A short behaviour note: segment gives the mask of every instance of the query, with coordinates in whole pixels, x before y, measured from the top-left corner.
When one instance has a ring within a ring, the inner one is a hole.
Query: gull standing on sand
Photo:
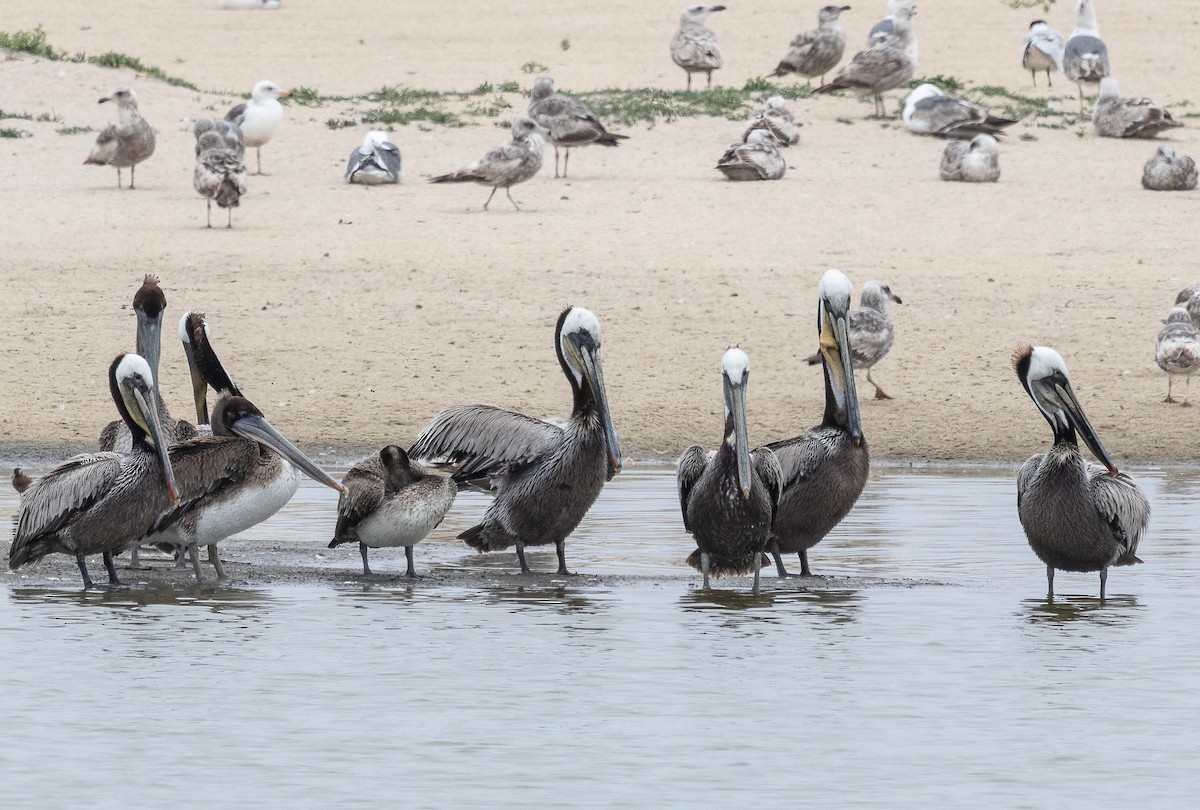
[[[1108,567],[1141,564],[1136,552],[1151,515],[1147,498],[1129,476],[1118,471],[1081,408],[1072,388],[1062,356],[1051,348],[1026,346],[1014,354],[1013,364],[1022,385],[1052,429],[1054,443],[1048,452],[1030,457],[1019,469],[1017,480],[1017,505],[1019,518],[1032,550],[1047,567],[1048,597],[1052,598],[1055,571],[1100,571],[1100,599],[1105,597]],[[1101,464],[1085,462],[1077,442],[1080,437]]]
[[[839,20],[840,13],[850,10],[850,6],[827,5],[818,10],[818,28],[798,34],[791,42],[787,53],[772,73],[771,77],[780,77],[792,72],[805,77],[807,86],[811,86],[811,78],[820,76],[823,85],[825,74],[837,65],[844,53],[846,41],[846,33]]]
[[[240,158],[244,155],[244,144],[242,130],[236,123],[224,119],[207,117],[198,119],[194,122],[192,130],[197,143],[195,148],[197,157],[202,152],[199,142],[201,136],[206,132],[212,131],[217,133],[222,139],[226,148],[237,153]]]
[[[956,140],[946,144],[940,166],[940,176],[942,180],[980,183],[985,182],[996,182],[1000,176],[1000,169],[998,159],[998,141],[990,135],[981,134],[969,141]]]
[[[227,229],[231,229],[232,208],[239,206],[240,197],[246,193],[246,169],[239,154],[226,147],[224,139],[215,130],[201,133],[197,146],[201,151],[197,157],[193,180],[194,189],[206,199],[207,211],[206,227],[211,228],[211,206],[214,199],[219,207],[227,210]]]
[[[1182,375],[1185,380],[1185,395],[1181,405],[1185,407],[1190,407],[1188,396],[1191,375],[1200,369],[1200,333],[1195,326],[1187,308],[1183,306],[1176,306],[1170,312],[1164,326],[1158,335],[1155,358],[1158,365],[1168,375],[1168,394],[1163,401],[1168,404],[1177,402],[1172,395],[1172,387],[1175,376]]]
[[[378,453],[361,460],[350,469],[342,481],[344,489],[339,498],[337,524],[329,548],[352,542],[358,543],[362,561],[364,578],[374,578],[368,563],[368,548],[404,546],[407,564],[406,577],[416,578],[412,547],[426,537],[439,525],[454,502],[458,486],[450,478],[431,473],[421,465],[411,461],[403,449],[390,444]]]
[[[784,175],[786,170],[786,162],[779,151],[775,137],[768,131],[756,129],[749,132],[746,142],[732,145],[720,159],[716,167],[727,179],[735,181],[780,180]]]
[[[681,15],[680,26],[672,40],[670,48],[672,60],[687,73],[687,90],[691,92],[692,74],[696,72],[705,72],[707,76],[707,88],[712,89],[712,71],[723,67],[723,60],[716,34],[703,24],[712,13],[726,10],[724,5],[694,5],[685,8]]]
[[[920,135],[930,135],[939,137],[969,139],[979,134],[1002,135],[1003,129],[1017,121],[993,116],[983,108],[946,95],[933,84],[926,83],[920,85],[909,94],[902,115],[903,121],[909,130]]]
[[[830,83],[817,88],[814,93],[826,93],[841,89],[847,89],[862,93],[871,93],[874,97],[876,117],[883,117],[886,112],[882,93],[906,84],[913,77],[916,67],[916,42],[912,22],[916,10],[914,6],[902,5],[897,9],[894,21],[894,34],[883,42],[857,54],[848,65],[842,68]]]
[[[1101,80],[1099,95],[1093,110],[1092,118],[1097,134],[1103,137],[1149,139],[1168,129],[1182,127],[1182,123],[1176,122],[1168,111],[1148,98],[1120,98],[1118,82],[1114,77],[1107,76]]]
[[[398,183],[403,175],[400,151],[389,139],[389,133],[382,131],[369,131],[364,138],[362,145],[351,151],[343,178],[346,183],[368,185]]]
[[[1111,72],[1106,45],[1099,37],[1099,32],[1092,0],[1077,0],[1076,9],[1076,27],[1065,44],[1062,60],[1062,69],[1068,80],[1078,83],[1081,113],[1087,111],[1083,88],[1083,83],[1098,83]]]
[[[554,91],[553,79],[547,76],[540,76],[535,80],[528,108],[528,116],[549,133],[548,137],[555,149],[555,177],[558,179],[559,145],[565,148],[562,177],[566,178],[571,149],[592,144],[614,147],[629,136],[608,132],[587,106],[577,100]]]
[[[771,96],[765,102],[763,108],[755,113],[749,120],[749,124],[743,136],[743,142],[748,141],[751,133],[756,130],[762,130],[771,134],[781,147],[794,145],[798,142],[800,137],[799,130],[790,111],[786,107],[785,100],[780,96]]]
[[[875,400],[893,399],[881,389],[871,376],[871,370],[889,351],[894,340],[894,325],[888,306],[889,301],[902,305],[902,300],[892,292],[889,285],[880,281],[870,281],[864,284],[861,294],[859,307],[851,310],[849,318],[849,337],[854,370],[867,369],[866,380],[875,387]],[[821,356],[818,352],[807,359],[809,366],[821,363]]]
[[[1187,156],[1177,156],[1172,146],[1164,144],[1159,146],[1155,154],[1145,165],[1142,180],[1143,187],[1149,190],[1164,191],[1179,191],[1194,190],[1197,186],[1197,169],[1193,159]]]
[[[461,182],[474,182],[493,188],[483,207],[486,211],[498,187],[505,187],[506,194],[516,210],[521,210],[509,191],[511,186],[524,182],[535,176],[542,166],[544,142],[538,131],[538,125],[528,117],[520,116],[513,121],[511,142],[491,149],[484,157],[453,173],[430,178],[430,183]]]
[[[1035,88],[1037,72],[1045,70],[1047,78],[1048,86],[1052,87],[1051,70],[1062,70],[1064,54],[1064,41],[1062,35],[1056,30],[1050,28],[1044,20],[1035,20],[1030,25],[1022,45],[1022,66],[1031,72]]]
[[[282,97],[287,97],[291,94],[283,91],[276,83],[270,80],[261,80],[253,87],[250,101],[233,106],[224,118],[239,125],[241,129],[245,146],[256,148],[256,175],[263,175],[261,167],[261,147],[274,138],[283,120],[283,108],[278,99]]]
[[[761,447],[751,451],[748,436],[745,398],[749,372],[748,356],[735,346],[724,354],[721,368],[724,399],[724,438],[716,451],[708,453],[699,445],[692,445],[683,452],[677,463],[677,485],[684,527],[695,539],[698,548],[687,559],[688,564],[703,574],[703,588],[709,588],[709,577],[754,572],[752,593],[759,593],[760,572],[781,493],[783,473],[778,460],[770,449]]]
[[[118,123],[109,126],[97,135],[92,151],[83,164],[107,165],[115,167],[118,173],[118,189],[122,187],[121,168],[130,168],[130,190],[134,189],[134,173],[136,165],[148,159],[154,153],[156,142],[154,129],[140,116],[136,95],[131,88],[118,88],[109,96],[101,98],[98,103],[115,102],[118,108]]]

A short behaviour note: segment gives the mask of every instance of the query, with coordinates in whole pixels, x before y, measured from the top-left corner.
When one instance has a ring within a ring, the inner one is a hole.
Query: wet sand
[[[895,121],[867,121],[871,106],[853,97],[819,97],[790,105],[804,126],[784,181],[764,184],[727,184],[712,167],[742,125],[713,117],[614,129],[631,137],[618,149],[578,151],[569,181],[554,181],[552,167],[513,192],[527,211],[480,210],[487,188],[427,186],[423,177],[457,168],[508,137],[501,126],[394,127],[407,177],[399,187],[366,189],[341,185],[345,159],[366,128],[332,131],[324,123],[343,109],[289,106],[282,134],[262,151],[267,177],[252,177],[232,232],[204,229],[204,202],[192,189],[191,118],[222,112],[261,77],[331,93],[362,93],[386,84],[466,90],[484,81],[532,83],[520,66],[541,61],[566,92],[610,86],[682,88],[684,79],[666,55],[679,10],[675,3],[558,4],[552,13],[526,8],[499,15],[481,1],[410,8],[363,0],[355,15],[398,22],[367,33],[345,26],[343,6],[292,4],[272,13],[234,13],[200,4],[128,3],[129,16],[77,0],[53,5],[18,0],[6,8],[6,31],[44,27],[53,46],[72,52],[124,51],[215,92],[193,92],[121,71],[18,55],[0,64],[5,109],[55,115],[61,122],[9,121],[35,137],[1,141],[0,194],[8,202],[0,261],[0,344],[8,383],[0,388],[0,456],[17,464],[89,449],[113,413],[104,372],[116,352],[133,348],[132,295],[144,273],[158,273],[169,301],[162,387],[177,416],[189,416],[184,356],[168,337],[185,308],[211,313],[214,344],[245,391],[291,439],[310,451],[352,456],[392,441],[408,444],[441,406],[484,401],[540,416],[562,416],[571,402],[553,355],[552,330],[559,309],[574,302],[592,308],[602,321],[609,401],[628,456],[664,458],[695,442],[713,445],[722,426],[717,364],[725,347],[739,343],[751,355],[750,436],[756,442],[790,436],[821,419],[821,373],[801,361],[814,347],[815,286],[826,266],[840,267],[856,282],[886,280],[906,304],[894,308],[897,342],[874,375],[896,400],[877,403],[860,377],[864,427],[874,458],[1012,461],[1045,448],[1050,434],[1008,365],[1013,348],[1028,341],[1052,345],[1065,355],[1083,406],[1116,461],[1193,461],[1200,410],[1165,406],[1166,381],[1153,360],[1156,335],[1178,289],[1196,280],[1196,194],[1153,194],[1139,188],[1141,169],[1155,145],[1095,138],[1086,122],[1060,130],[1019,123],[1001,149],[1001,183],[980,187],[938,181],[941,142],[911,136]],[[1034,89],[1019,63],[1019,44],[1032,13],[972,0],[922,6],[917,21],[923,76],[942,74],[1075,104],[1073,88],[1058,74],[1053,91]],[[1100,8],[1100,24],[1127,95],[1150,95],[1184,115],[1196,101],[1196,56],[1185,34],[1200,23],[1200,7],[1172,0],[1153,7]],[[776,0],[713,16],[728,62],[714,81],[735,86],[772,68],[794,33],[812,27],[811,11]],[[106,126],[113,112],[95,100],[120,85],[134,86],[159,139],[155,157],[138,168],[136,192],[117,191],[113,169],[80,165],[95,134],[57,135],[58,126]],[[882,12],[882,3],[844,15],[852,50]],[[1073,25],[1070,4],[1058,3],[1047,19],[1066,34]],[[1194,155],[1194,120],[1168,139]],[[525,109],[523,96],[509,94],[513,115]]]

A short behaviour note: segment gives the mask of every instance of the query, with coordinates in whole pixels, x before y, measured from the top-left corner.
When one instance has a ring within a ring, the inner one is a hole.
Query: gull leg
[[[563,180],[567,178],[568,165],[569,163],[570,147],[566,147],[565,151],[563,167],[563,175],[562,173]]]
[[[413,579],[418,578],[415,572],[413,545],[405,546],[405,551],[407,566],[406,577]]]
[[[710,555],[706,552],[701,551],[701,568],[703,579],[702,588],[706,590],[710,588],[709,581],[709,576],[711,564]]]
[[[207,222],[206,227],[211,229],[211,199],[206,199],[207,207]]]
[[[107,571],[109,584],[114,585],[120,585],[121,583],[117,575],[115,567],[112,553],[106,550],[102,555],[103,562]]]
[[[117,167],[118,177],[118,188],[121,189],[123,188],[122,181],[121,169]]]
[[[760,553],[756,551],[754,554],[754,576],[752,590],[752,594],[756,595],[759,593],[761,560]]]
[[[1052,88],[1052,82],[1050,70],[1048,67],[1046,70],[1047,76],[1048,86]]]
[[[706,89],[711,89],[712,85],[712,70],[706,71],[707,75],[707,85]]]
[[[689,71],[685,71],[687,78],[687,92],[691,92],[692,88],[692,73]]]
[[[193,542],[188,547],[188,551],[197,583],[201,583],[203,579],[201,570],[197,544]]]
[[[263,172],[261,168],[261,147],[256,147],[256,162],[257,170],[254,175],[266,176],[266,173]]]
[[[573,574],[566,568],[565,553],[565,540],[561,540],[555,543],[559,566],[556,573],[561,575],[572,576]]]
[[[488,198],[483,207],[485,211],[488,210],[488,207],[498,187],[499,186],[494,186],[491,193]]]
[[[94,584],[90,577],[89,573],[86,566],[84,555],[81,553],[75,553],[76,561],[80,571],[85,589],[92,589]]]
[[[1031,70],[1031,74],[1034,87],[1037,87],[1036,76],[1036,72],[1035,70]]]
[[[213,565],[217,578],[221,580],[226,579],[225,571],[219,556],[218,548],[216,544],[211,544],[207,546],[208,552],[208,562]]]
[[[1053,599],[1054,595],[1054,590],[1053,586],[1054,580],[1054,568],[1048,564],[1047,567],[1047,576],[1048,586],[1047,599]]]
[[[558,179],[560,177],[558,168],[559,164],[559,152],[557,144],[554,144],[555,158],[555,178]]]
[[[510,201],[513,205],[515,210],[521,211],[520,207],[516,202],[511,196],[510,187],[506,186],[506,195]]]
[[[134,178],[135,166],[130,166],[131,173],[131,177],[130,190],[134,190]]]
[[[227,209],[227,230],[232,228],[231,216],[232,218],[232,207]]]
[[[519,541],[516,545],[516,552],[522,574],[527,574],[531,573],[526,561],[524,551],[524,544]]]
[[[1104,600],[1106,596],[1107,567],[1101,569],[1100,574],[1100,599]]]
[[[1191,403],[1189,401],[1190,375],[1185,376],[1185,396],[1183,402],[1181,403],[1181,407],[1191,407]]]
[[[809,566],[807,555],[807,549],[804,549],[799,552],[799,556],[801,561],[801,576],[813,576]]]
[[[871,369],[868,367],[867,374],[867,381],[871,383],[875,388],[875,399],[880,400],[889,400],[893,398],[889,395],[885,393],[871,377]]]

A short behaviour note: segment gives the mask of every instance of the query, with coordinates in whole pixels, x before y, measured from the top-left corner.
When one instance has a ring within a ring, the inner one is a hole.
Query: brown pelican
[[[485,405],[453,406],[436,415],[409,450],[409,456],[452,467],[456,481],[477,483],[495,494],[482,522],[458,536],[479,552],[500,551],[514,545],[522,573],[529,573],[523,549],[528,545],[555,544],[558,558],[558,574],[568,574],[565,558],[565,541],[597,498],[605,482],[622,469],[619,441],[607,403],[600,355],[601,339],[600,326],[594,314],[580,307],[568,307],[558,318],[555,335],[557,357],[573,391],[574,409],[564,428],[517,413]]]
[[[1070,383],[1064,359],[1052,348],[1027,346],[1014,353],[1013,364],[1023,386],[1053,430],[1054,444],[1048,453],[1031,456],[1020,468],[1017,481],[1019,517],[1032,550],[1046,565],[1049,597],[1053,596],[1054,571],[1100,571],[1100,597],[1104,598],[1108,567],[1142,563],[1135,554],[1150,517],[1150,506],[1145,496],[1128,475],[1120,474],[1085,416]],[[1084,462],[1076,436],[1080,436],[1103,466]]]
[[[159,279],[153,275],[146,275],[133,300],[133,307],[137,320],[136,343],[136,353],[145,359],[150,367],[153,379],[157,382],[161,348],[161,332],[166,303],[166,299],[159,285]],[[173,420],[156,384],[156,399],[159,421],[166,441],[172,445],[197,435],[196,427],[185,420]],[[99,436],[99,450],[104,451],[128,452],[132,446],[131,432],[124,420],[116,420],[107,424]]]
[[[18,467],[13,469],[12,485],[18,494],[23,494],[32,483],[32,479],[20,468]]]
[[[707,88],[711,90],[712,72],[723,67],[723,59],[716,34],[703,24],[712,13],[725,10],[726,6],[696,4],[684,9],[681,16],[680,25],[671,42],[670,51],[673,62],[686,71],[687,79],[687,91],[691,92],[692,74],[696,72],[705,72],[707,76]]]
[[[54,552],[74,555],[86,588],[93,588],[84,557],[101,552],[111,585],[119,583],[111,555],[148,531],[160,516],[178,502],[178,491],[159,420],[153,376],[148,363],[136,354],[120,354],[114,359],[109,370],[110,391],[118,410],[134,438],[129,453],[104,452],[74,456],[32,484],[22,497],[16,533],[9,553],[9,566],[14,570]]]
[[[99,103],[114,101],[118,108],[118,123],[109,126],[97,135],[93,148],[83,164],[107,165],[115,167],[118,173],[118,189],[122,187],[121,168],[130,167],[130,190],[134,190],[134,173],[136,165],[150,158],[155,151],[156,137],[153,127],[140,116],[136,94],[130,88],[118,88],[111,95],[99,99]]]
[[[818,11],[818,27],[797,35],[791,42],[784,58],[778,64],[771,76],[778,77],[793,73],[806,77],[808,87],[813,77],[820,76],[823,84],[825,73],[837,65],[843,55],[846,42],[846,33],[839,20],[840,13],[851,10],[850,6],[825,5]]]
[[[740,348],[730,348],[723,357],[722,368],[725,419],[724,440],[713,454],[706,454],[701,446],[695,444],[684,451],[678,462],[678,490],[685,529],[695,537],[698,548],[688,559],[688,563],[703,573],[703,588],[709,588],[709,575],[738,574],[754,571],[753,593],[758,593],[760,570],[780,496],[782,473],[779,462],[771,450],[761,447],[751,454],[746,421],[745,394],[749,371],[748,357]]]
[[[889,301],[902,304],[902,300],[892,292],[888,284],[878,281],[868,281],[863,286],[858,307],[850,311],[849,329],[853,367],[857,370],[866,368],[867,372],[866,378],[875,388],[875,399],[893,399],[885,393],[871,377],[871,370],[889,351],[894,339],[894,324],[887,305]],[[807,358],[808,365],[818,365],[823,359],[819,352]]]
[[[849,315],[852,286],[848,278],[836,269],[829,269],[821,279],[818,312],[819,349],[824,371],[826,401],[824,417],[820,425],[795,438],[765,445],[777,456],[783,472],[783,486],[769,548],[774,556],[779,576],[788,576],[781,554],[799,553],[803,576],[811,575],[807,554],[850,511],[864,487],[869,469],[869,452],[861,428],[849,337]]]
[[[389,445],[376,454],[361,460],[350,469],[341,482],[345,489],[339,499],[338,514],[334,537],[327,547],[333,548],[345,543],[358,542],[365,578],[373,577],[368,562],[368,548],[404,546],[407,563],[406,577],[416,578],[413,560],[413,546],[438,526],[453,503],[458,488],[453,480],[430,473],[421,465],[411,462],[403,449],[395,445]]]

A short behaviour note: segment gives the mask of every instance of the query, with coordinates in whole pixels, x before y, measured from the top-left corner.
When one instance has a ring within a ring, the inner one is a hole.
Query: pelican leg
[[[369,568],[368,557],[369,550],[366,544],[360,541],[359,547],[363,565],[363,578],[374,578],[375,576]]]
[[[1053,586],[1054,580],[1054,569],[1051,565],[1047,564],[1047,576],[1048,586],[1047,599],[1053,599],[1054,595],[1054,590]]]
[[[85,589],[92,589],[94,585],[87,569],[85,559],[83,553],[75,553],[76,561],[80,571]]]
[[[140,561],[140,544],[134,544],[129,549],[129,563],[127,567],[128,570],[141,570],[142,568]]]
[[[760,553],[755,551],[754,558],[754,575],[752,589],[752,595],[759,595],[761,559]]]
[[[803,549],[798,553],[801,561],[801,576],[806,577],[814,576],[813,575],[809,567],[807,555],[807,549]]]
[[[792,576],[786,569],[776,540],[772,539],[768,545],[768,549],[774,560],[777,570],[777,575],[781,578],[787,578]]]
[[[565,558],[565,540],[561,540],[555,543],[556,548],[556,552],[559,564],[556,573],[561,575],[570,576],[574,576],[567,568]]]
[[[201,583],[203,580],[198,551],[197,543],[193,543],[188,546],[188,551],[197,583]]]
[[[186,569],[188,560],[185,548],[181,546],[175,548],[174,555],[174,564],[173,568],[176,570],[182,570]]]
[[[103,561],[108,574],[108,580],[110,585],[120,586],[122,584],[117,575],[112,553],[106,550],[102,555]]]
[[[524,544],[519,542],[516,545],[516,554],[520,565],[521,573],[526,574],[531,573],[526,561],[524,551]]]
[[[515,210],[521,211],[520,207],[515,200],[511,197],[511,193],[510,188],[506,186],[506,195],[510,201],[513,205]]]
[[[219,554],[217,545],[211,544],[207,546],[208,552],[208,562],[213,565],[217,578],[221,580],[227,579]]]
[[[871,383],[875,388],[875,400],[889,400],[893,398],[884,392],[878,384],[871,378],[871,369],[868,367],[867,374],[867,381]]]
[[[710,588],[709,581],[709,576],[711,564],[710,555],[706,552],[701,551],[701,568],[703,579],[702,588],[706,590]]]
[[[407,565],[406,578],[415,579],[419,578],[415,572],[414,559],[414,547],[411,545],[405,547],[405,552]]]
[[[1100,599],[1104,600],[1106,596],[1107,567],[1101,569],[1100,574]]]
[[[498,187],[499,186],[494,186],[491,193],[488,198],[483,207],[485,211],[488,210],[488,207]]]

